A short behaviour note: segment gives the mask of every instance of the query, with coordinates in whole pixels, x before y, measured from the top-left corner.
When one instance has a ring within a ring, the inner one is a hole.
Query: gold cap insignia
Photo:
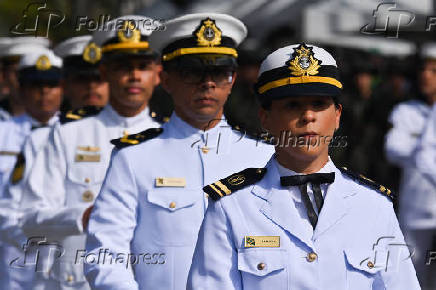
[[[220,29],[216,26],[215,21],[209,18],[202,20],[200,26],[194,33],[194,34],[197,38],[197,42],[199,46],[216,46],[221,44],[221,36],[222,34]]]
[[[83,52],[83,59],[87,62],[93,64],[97,63],[101,58],[101,48],[95,44],[96,43],[90,42],[85,48]]]
[[[137,28],[135,22],[129,21],[125,21],[122,28],[118,31],[117,35],[120,42],[124,42],[135,43],[140,42],[141,34],[139,30]]]
[[[49,70],[51,68],[51,64],[49,58],[45,55],[43,55],[39,57],[36,62],[36,66],[37,70]]]
[[[308,47],[304,44],[300,44],[297,48],[294,48],[293,58],[288,62],[289,68],[291,70],[291,74],[295,76],[305,76],[314,75],[318,74],[318,70],[320,67],[319,63],[320,61],[314,57],[313,49],[312,47]]]

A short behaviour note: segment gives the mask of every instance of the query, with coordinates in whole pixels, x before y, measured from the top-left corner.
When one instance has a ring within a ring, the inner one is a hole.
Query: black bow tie
[[[318,216],[315,211],[308,195],[307,190],[307,183],[311,183],[314,194],[315,203],[317,207],[319,213],[320,213],[324,202],[321,191],[320,184],[330,184],[334,182],[335,176],[335,172],[329,173],[316,173],[304,175],[284,176],[280,177],[281,185],[284,186],[299,186],[301,194],[302,200],[306,208],[309,219],[313,228],[315,229],[318,220]]]

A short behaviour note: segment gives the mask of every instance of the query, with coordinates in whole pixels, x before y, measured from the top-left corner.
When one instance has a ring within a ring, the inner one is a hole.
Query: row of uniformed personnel
[[[58,122],[65,123],[73,114],[66,114],[60,115],[59,111],[62,97],[66,98],[71,104],[72,108],[78,109],[84,106],[104,106],[107,102],[109,92],[107,82],[101,80],[98,70],[98,59],[90,57],[89,52],[84,52],[91,39],[91,35],[69,39],[57,46],[54,52],[48,49],[49,42],[43,38],[22,37],[10,38],[8,44],[1,50],[1,58],[3,66],[4,80],[9,89],[9,97],[2,101],[2,116],[7,120],[0,123],[0,196],[2,200],[2,216],[9,217],[3,224],[16,226],[17,213],[16,208],[23,195],[22,187],[30,172],[36,155],[47,142],[50,130]],[[0,251],[0,280],[5,289],[30,289],[35,270],[32,266],[23,267],[23,261],[11,263],[23,255],[22,247],[26,241],[26,237],[22,235],[15,236],[17,230],[12,234],[7,235],[4,231]]]
[[[406,245],[392,207],[390,191],[363,177],[336,167],[329,157],[327,137],[332,137],[339,124],[342,107],[338,100],[342,88],[335,59],[324,49],[312,45],[300,44],[282,48],[269,55],[262,64],[256,88],[261,105],[260,115],[263,126],[275,140],[285,132],[303,142],[274,147],[244,134],[228,124],[223,115],[223,106],[234,84],[238,44],[245,38],[247,31],[242,22],[228,15],[205,13],[187,15],[165,22],[165,30],[155,31],[139,23],[151,23],[141,16],[126,16],[107,24],[110,29],[95,32],[91,40],[83,41],[75,59],[70,62],[78,72],[86,61],[95,64],[101,52],[99,85],[108,85],[109,102],[101,111],[89,107],[61,115],[59,121],[49,122],[56,110],[46,111],[48,90],[59,90],[60,61],[48,50],[24,55],[19,63],[20,87],[39,92],[29,95],[36,103],[27,110],[26,121],[1,123],[0,134],[13,134],[5,138],[10,142],[23,132],[31,137],[21,139],[8,156],[15,159],[14,169],[4,174],[10,181],[2,192],[1,213],[2,240],[10,245],[22,243],[32,237],[44,237],[33,245],[28,243],[20,258],[6,267],[8,273],[27,274],[6,281],[24,289],[217,289],[420,289],[409,254],[389,245]],[[175,110],[168,122],[161,126],[151,115],[148,105],[154,87],[160,83],[173,98]],[[39,249],[40,260],[48,267],[36,272],[28,271],[28,259],[23,259],[34,247]],[[43,249],[51,249],[58,246],[59,255],[42,257]],[[375,244],[378,256],[391,256],[390,262],[376,259]],[[46,129],[30,130],[33,125],[51,125]],[[81,75],[74,78],[79,82],[90,77]],[[26,124],[27,131],[11,127]],[[65,42],[65,51],[75,45]],[[159,259],[152,263],[144,257],[151,257]],[[43,120],[35,111],[45,112]],[[130,259],[116,259],[121,255]],[[64,56],[64,69],[68,62]]]

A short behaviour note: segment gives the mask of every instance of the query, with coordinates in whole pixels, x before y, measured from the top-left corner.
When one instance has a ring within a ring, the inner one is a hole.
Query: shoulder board
[[[367,186],[390,198],[393,201],[395,197],[391,190],[382,185],[381,185],[370,179],[366,177],[361,174],[356,173],[345,167],[339,167],[340,171],[351,178],[359,183]]]
[[[206,193],[212,198],[212,200],[216,201],[223,197],[231,194],[236,191],[253,184],[261,180],[265,174],[267,170],[266,168],[248,168],[240,172],[233,174],[226,178],[222,179],[204,187],[203,190]]]
[[[163,132],[163,128],[151,128],[136,134],[126,135],[121,138],[111,140],[111,142],[117,149],[121,149],[130,146],[139,144],[143,142],[154,138],[158,136]]]
[[[96,115],[103,109],[103,107],[91,106],[87,106],[82,108],[71,110],[61,114],[60,119],[61,124],[63,124],[74,121],[82,119],[88,117]]]
[[[161,115],[156,113],[157,112],[151,111],[150,114],[151,117],[157,122],[161,124],[165,123],[169,121],[170,117]]]
[[[17,159],[12,172],[10,181],[12,185],[15,185],[21,181],[24,175],[25,167],[25,163],[26,163],[24,155],[22,152],[20,152],[17,157]]]

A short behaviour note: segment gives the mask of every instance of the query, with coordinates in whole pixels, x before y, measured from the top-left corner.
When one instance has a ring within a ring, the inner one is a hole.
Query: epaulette
[[[17,157],[17,159],[15,163],[14,168],[11,175],[11,179],[10,181],[12,185],[16,185],[18,183],[23,179],[24,175],[25,167],[26,163],[24,155],[22,152],[20,152]]]
[[[240,172],[233,174],[226,178],[222,179],[204,187],[203,190],[206,193],[212,198],[212,200],[216,201],[223,197],[231,194],[236,191],[253,184],[261,180],[265,174],[267,170],[266,168],[248,168]]]
[[[60,119],[60,123],[63,124],[74,121],[82,119],[86,117],[88,117],[96,115],[103,109],[103,107],[91,106],[87,106],[82,108],[71,110],[61,114]]]
[[[393,201],[395,197],[391,190],[382,185],[381,185],[370,179],[361,174],[358,174],[345,167],[339,167],[340,171],[354,180],[361,184],[367,185],[369,187],[375,190],[388,197]]]
[[[169,121],[170,117],[161,115],[153,111],[151,111],[150,114],[151,117],[157,122],[161,124],[165,123]]]
[[[139,144],[143,142],[154,138],[158,136],[163,132],[163,128],[151,128],[136,134],[126,135],[121,138],[111,140],[110,142],[118,149],[121,149],[130,146]]]

